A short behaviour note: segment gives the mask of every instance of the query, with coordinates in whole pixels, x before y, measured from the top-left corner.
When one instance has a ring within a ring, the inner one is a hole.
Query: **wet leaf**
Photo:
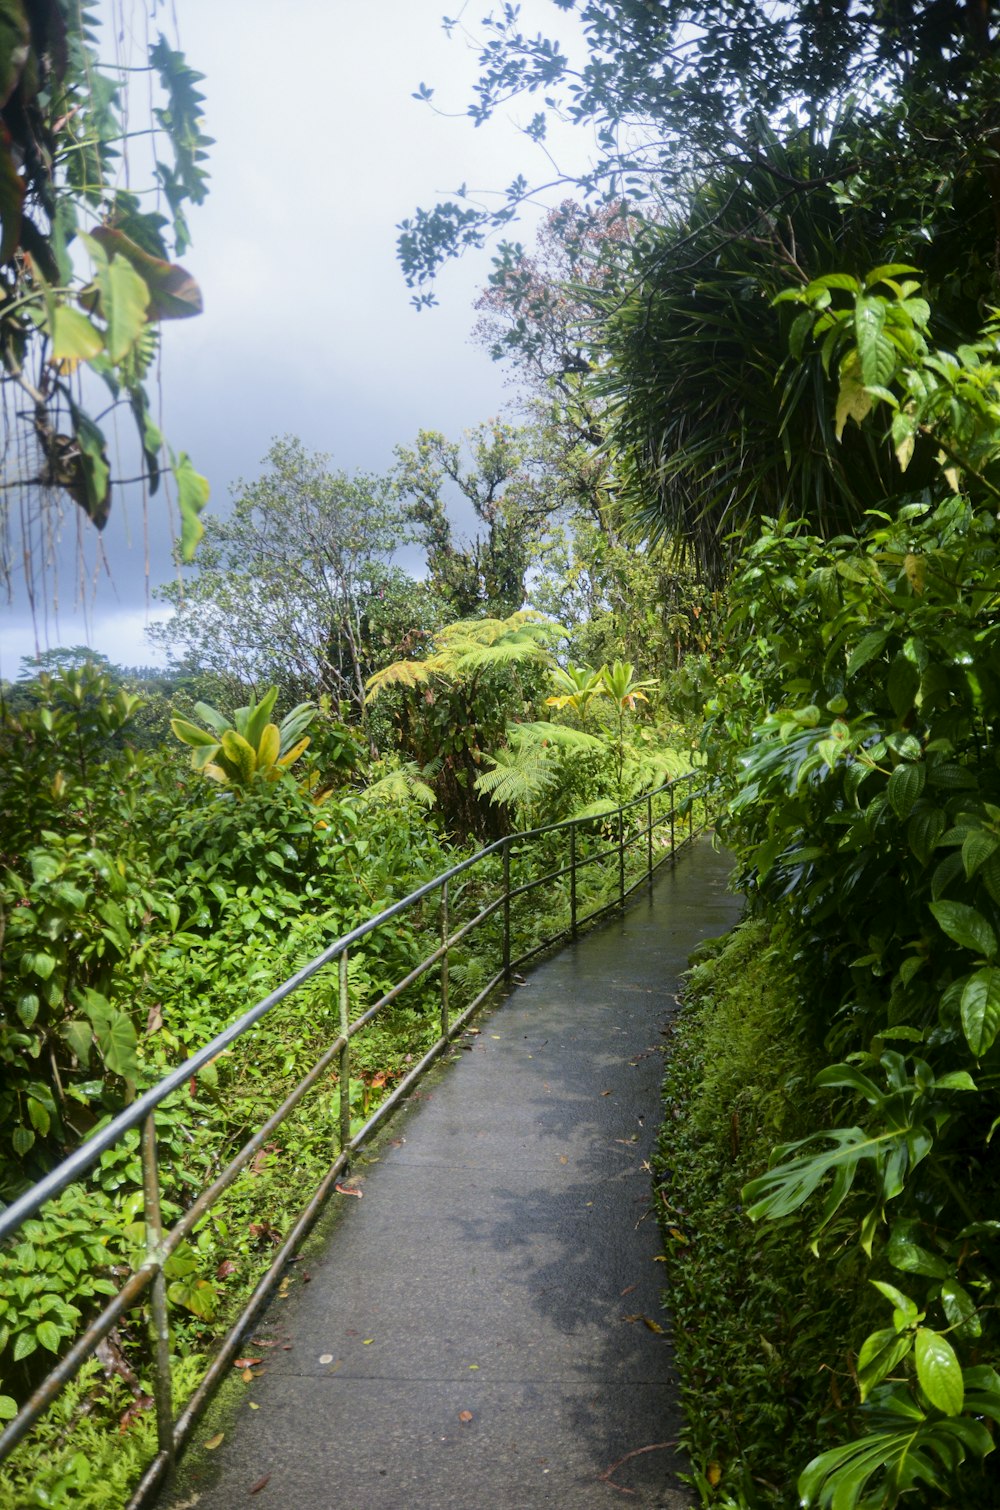
[[[464,1410],[459,1413],[459,1420],[464,1424],[470,1424],[474,1418],[472,1411]]]
[[[262,1362],[261,1357],[247,1357],[235,1361],[233,1367],[242,1371]]]
[[[363,1193],[361,1190],[339,1184],[337,1184],[334,1189],[342,1195],[355,1196],[362,1199]]]
[[[664,1334],[664,1328],[654,1320],[644,1315],[641,1319],[646,1327],[653,1333],[660,1335]]]
[[[249,1494],[255,1494],[263,1489],[267,1485],[270,1480],[271,1474],[265,1474],[249,1489]]]
[[[215,1450],[221,1444],[224,1439],[225,1433],[220,1431],[207,1440],[204,1445],[206,1450]]]

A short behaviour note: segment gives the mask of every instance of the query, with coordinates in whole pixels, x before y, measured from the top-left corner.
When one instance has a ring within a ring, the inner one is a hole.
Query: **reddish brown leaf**
[[[262,1362],[261,1357],[247,1357],[239,1359],[234,1362],[233,1367],[239,1370],[247,1369]]]
[[[348,1187],[340,1184],[336,1184],[335,1188],[337,1192],[343,1195],[354,1196],[362,1198],[363,1192],[359,1189]]]
[[[215,1276],[219,1279],[226,1279],[236,1271],[237,1267],[236,1262],[230,1259],[225,1259],[217,1267]]]
[[[472,1411],[464,1410],[459,1413],[458,1419],[464,1424],[470,1424],[474,1418]]]
[[[249,1490],[249,1494],[256,1494],[266,1487],[272,1475],[266,1474],[259,1479]]]

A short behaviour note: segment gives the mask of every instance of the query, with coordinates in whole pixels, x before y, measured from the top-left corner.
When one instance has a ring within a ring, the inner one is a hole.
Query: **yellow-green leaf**
[[[84,314],[64,304],[56,303],[53,311],[51,325],[51,356],[58,361],[90,361],[104,351],[104,341],[102,335]]]

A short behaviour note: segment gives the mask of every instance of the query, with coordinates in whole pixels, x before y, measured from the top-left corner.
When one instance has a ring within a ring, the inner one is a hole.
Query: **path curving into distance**
[[[541,964],[461,1042],[357,1163],[347,1184],[363,1191],[362,1200],[338,1194],[241,1354],[262,1359],[249,1384],[236,1372],[202,1422],[172,1487],[160,1495],[159,1510],[270,1510],[520,1510],[628,1506],[684,1510],[694,1502],[674,1476],[683,1463],[673,1447],[680,1426],[669,1337],[651,1330],[642,1318],[667,1325],[659,1304],[663,1273],[647,1163],[659,1122],[663,1034],[690,951],[735,924],[742,904],[725,889],[730,862],[702,839],[624,912]]]

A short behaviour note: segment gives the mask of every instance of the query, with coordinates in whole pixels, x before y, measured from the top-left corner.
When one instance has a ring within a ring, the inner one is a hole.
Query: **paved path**
[[[203,1426],[164,1505],[215,1510],[251,1505],[262,1510],[516,1510],[634,1506],[684,1510],[691,1502],[674,1477],[679,1420],[670,1347],[642,1318],[661,1323],[658,1236],[646,1164],[657,1128],[662,1061],[660,1032],[691,949],[735,922],[740,904],[724,890],[728,864],[702,840],[626,912],[537,967],[503,1005],[482,1019],[453,1064],[439,1068],[353,1172],[364,1199],[339,1197],[297,1266],[286,1299],[275,1300],[255,1335],[280,1345],[246,1350],[266,1357],[266,1372],[250,1387],[235,1381]],[[199,1444],[222,1428],[224,1441],[209,1454]]]

